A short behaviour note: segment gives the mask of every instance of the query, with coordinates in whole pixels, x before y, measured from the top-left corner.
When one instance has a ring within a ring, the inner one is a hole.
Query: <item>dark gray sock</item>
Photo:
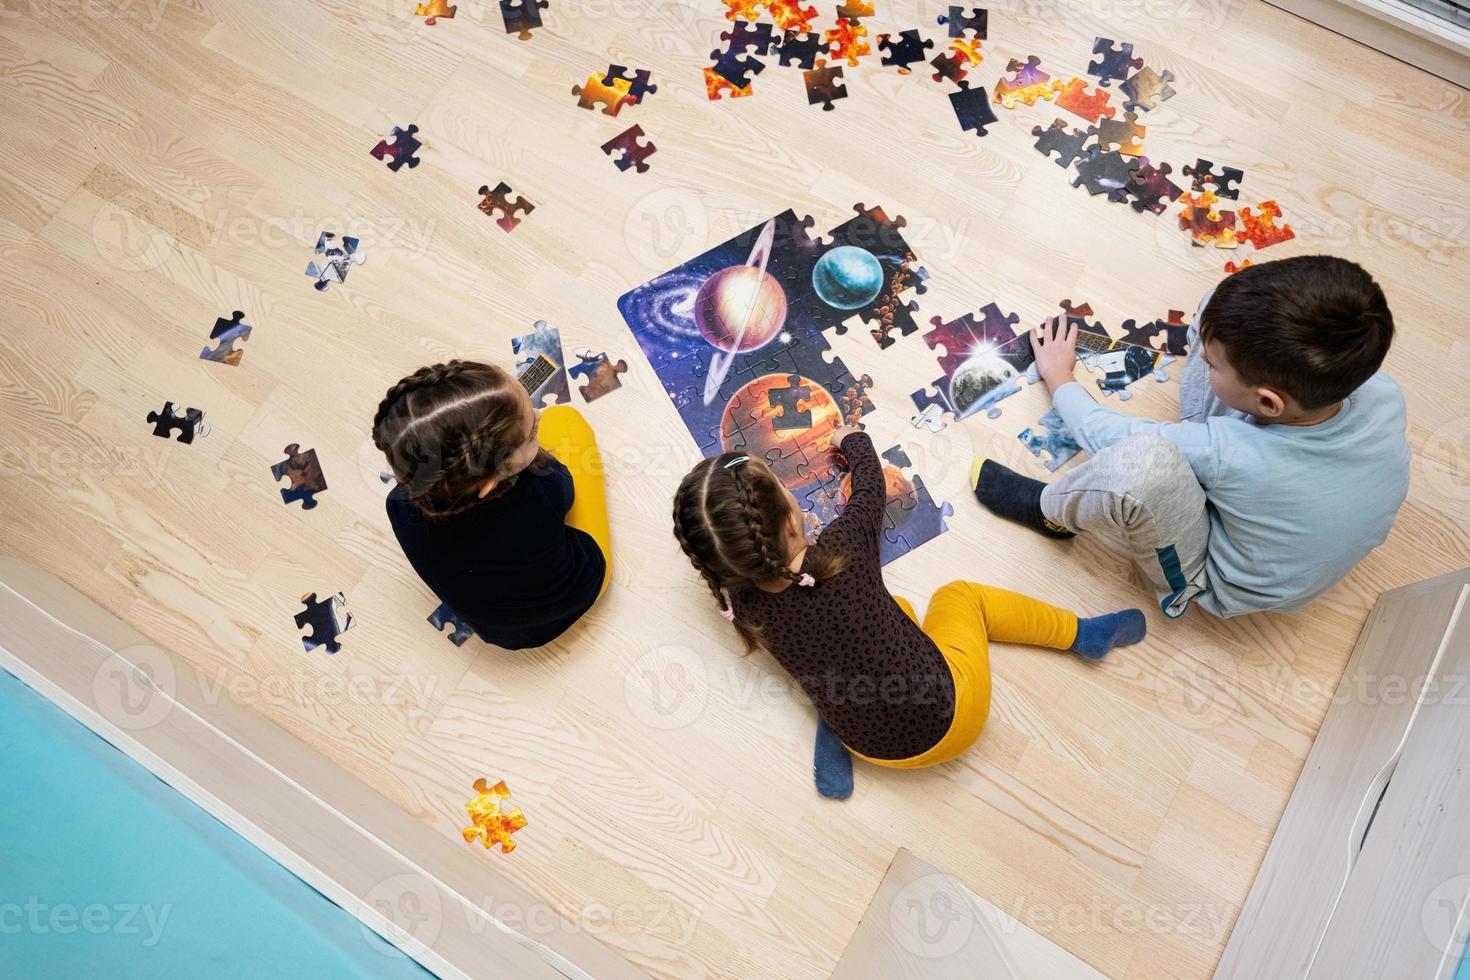
[[[985,459],[979,468],[973,488],[977,500],[993,513],[1026,526],[1047,537],[1065,539],[1075,536],[1073,532],[1046,519],[1041,508],[1040,499],[1046,483],[1024,476],[993,460]]]

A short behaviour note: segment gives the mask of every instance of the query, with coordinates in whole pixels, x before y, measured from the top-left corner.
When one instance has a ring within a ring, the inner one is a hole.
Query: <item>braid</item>
[[[373,423],[373,435],[375,446],[384,453],[388,453],[391,443],[383,433],[383,426],[392,411],[405,396],[423,388],[436,386],[451,378],[456,377],[472,366],[472,363],[454,359],[450,361],[420,368],[391,387],[379,404]]]
[[[685,492],[682,487],[675,497],[673,512],[674,534],[683,552],[709,588],[721,610],[725,611],[729,609],[729,603],[723,588],[715,574],[699,556],[696,550],[687,538],[681,518],[681,512],[683,508]]]
[[[739,493],[743,517],[749,534],[756,547],[763,574],[770,579],[784,578],[793,583],[800,583],[802,576],[790,569],[783,557],[777,529],[772,529],[757,500],[755,489],[738,466],[729,471]]]

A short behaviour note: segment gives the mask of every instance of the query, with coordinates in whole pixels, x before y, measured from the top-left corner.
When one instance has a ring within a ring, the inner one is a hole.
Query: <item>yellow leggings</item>
[[[611,535],[607,506],[604,468],[592,429],[577,409],[569,405],[556,405],[542,411],[540,418],[539,440],[542,447],[569,469],[574,483],[575,499],[565,518],[566,525],[584,532],[593,538],[604,556],[606,567],[599,597],[605,592],[611,579],[612,563]]]
[[[1065,650],[1076,640],[1078,617],[1070,612],[1016,592],[965,581],[953,581],[934,592],[921,627],[934,642],[948,663],[954,680],[955,710],[951,726],[939,742],[920,755],[898,760],[879,760],[853,753],[869,762],[893,768],[921,768],[951,761],[975,742],[987,720],[991,694],[988,639]],[[908,600],[894,597],[915,624],[920,622]]]

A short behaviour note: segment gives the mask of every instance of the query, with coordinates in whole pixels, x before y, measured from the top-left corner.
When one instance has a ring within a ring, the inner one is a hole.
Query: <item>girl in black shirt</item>
[[[410,563],[431,590],[487,643],[510,649],[540,646],[558,637],[594,604],[609,583],[611,551],[602,463],[591,428],[574,408],[560,405],[539,412],[515,377],[493,365],[456,360],[420,369],[391,388],[379,406],[373,429],[375,445],[384,453],[398,482],[386,501],[390,523]]]

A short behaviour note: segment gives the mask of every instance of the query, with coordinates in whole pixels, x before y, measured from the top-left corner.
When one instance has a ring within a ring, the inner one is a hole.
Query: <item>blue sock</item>
[[[852,760],[850,753],[823,719],[819,716],[817,720],[814,759],[814,776],[818,792],[824,797],[841,800],[847,799],[853,792]]]
[[[1146,635],[1146,619],[1141,610],[1135,608],[1088,618],[1079,618],[1077,636],[1070,650],[1092,659],[1100,659],[1115,647],[1130,645],[1141,641]]]

